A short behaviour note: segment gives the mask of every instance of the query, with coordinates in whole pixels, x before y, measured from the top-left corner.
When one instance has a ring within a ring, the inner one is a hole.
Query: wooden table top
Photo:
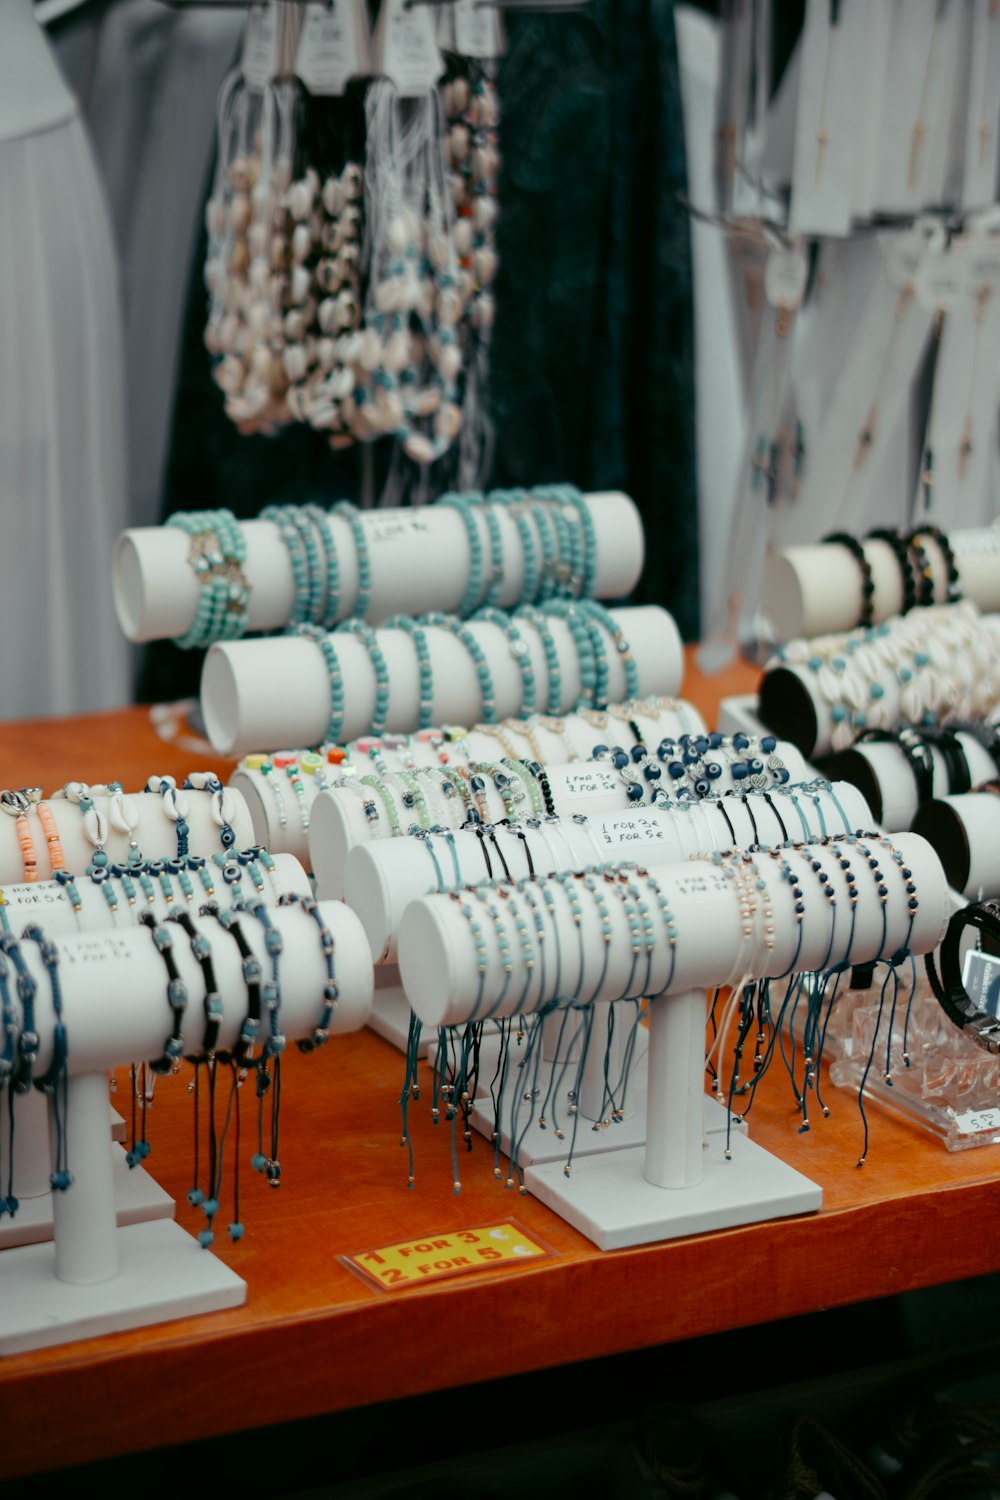
[[[555,1214],[495,1182],[491,1150],[480,1137],[461,1159],[462,1193],[454,1194],[446,1128],[430,1126],[429,1088],[411,1111],[416,1158],[416,1186],[408,1192],[406,1152],[400,1149],[399,1102],[402,1056],[370,1032],[335,1040],[320,1053],[286,1059],[282,1127],[282,1186],[275,1193],[251,1170],[242,1173],[244,1239],[235,1245],[220,1233],[215,1250],[249,1285],[245,1307],[7,1358],[0,1363],[0,1406],[4,1419],[0,1474],[8,1477],[351,1407],[701,1335],[981,1274],[1000,1268],[1000,1246],[990,1228],[1000,1207],[1000,1146],[952,1154],[917,1130],[873,1110],[870,1159],[858,1170],[861,1128],[854,1096],[829,1088],[832,1115],[801,1135],[786,1078],[776,1067],[753,1107],[751,1138],[823,1186],[825,1207],[817,1214],[602,1254]],[[206,762],[157,738],[144,708],[80,719],[0,725],[0,778],[8,785],[120,776],[128,787],[152,772],[185,772]],[[389,1293],[372,1289],[338,1262],[339,1255],[498,1222],[513,1215],[558,1253],[536,1264]],[[159,1082],[150,1122],[150,1172],[177,1199],[177,1221],[194,1233],[205,1221],[188,1205],[193,1127],[185,1074]],[[684,692],[711,718],[720,695],[753,687],[753,674],[740,665],[708,683],[689,670]]]

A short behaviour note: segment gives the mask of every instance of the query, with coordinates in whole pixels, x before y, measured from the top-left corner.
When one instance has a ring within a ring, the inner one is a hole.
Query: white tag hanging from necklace
[[[248,86],[257,89],[264,89],[274,79],[278,70],[278,20],[275,5],[269,3],[253,5],[249,12],[245,28],[241,58],[241,70]]]
[[[295,63],[296,74],[314,96],[338,96],[344,94],[349,79],[368,75],[369,70],[370,34],[365,0],[325,0],[306,7]]]
[[[971,59],[962,192],[962,206],[967,209],[981,207],[995,199],[998,165],[998,128],[1000,124],[1000,7],[995,0],[973,0]]]
[[[406,0],[383,0],[376,29],[371,69],[390,80],[401,94],[421,94],[432,89],[444,72],[444,63],[436,41],[432,7],[419,3],[407,6]]]
[[[865,91],[871,81],[856,59],[866,55],[872,15],[865,0],[840,0],[836,9],[828,0],[808,0],[805,25],[801,41],[802,57],[796,131],[790,224],[799,233],[847,235],[854,205],[860,131],[869,114]],[[838,19],[832,23],[835,8]]]
[[[456,49],[459,54],[467,58],[492,59],[501,56],[503,52],[503,43],[499,11],[496,5],[484,5],[478,0],[455,0],[454,5],[447,7],[453,11]]]

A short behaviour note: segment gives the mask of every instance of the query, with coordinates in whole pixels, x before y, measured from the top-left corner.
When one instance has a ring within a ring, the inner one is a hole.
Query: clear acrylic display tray
[[[850,990],[836,1000],[823,1048],[834,1085],[857,1093],[871,1057],[864,1089],[864,1100],[935,1135],[951,1152],[1000,1142],[1000,1058],[981,1049],[950,1022],[936,1000],[922,971],[918,970],[916,995],[906,1021],[911,979],[904,969],[894,1012],[891,1002],[891,989],[887,989],[876,1039],[882,981],[881,970],[870,990]],[[886,1083],[887,1044],[891,1083]],[[904,1062],[904,1032],[909,1065]]]

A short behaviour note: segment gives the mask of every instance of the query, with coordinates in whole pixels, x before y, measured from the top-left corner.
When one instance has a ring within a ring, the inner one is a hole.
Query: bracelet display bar
[[[320,644],[302,635],[215,643],[206,654],[201,681],[201,707],[208,736],[215,749],[229,756],[268,750],[285,744],[318,745],[328,737],[331,703],[330,670]],[[674,618],[657,605],[609,610],[610,620],[627,643],[633,659],[639,696],[676,695],[683,671],[683,648]],[[467,647],[449,628],[429,624],[424,629],[433,677],[430,722],[475,725],[486,717],[481,672]],[[384,625],[373,634],[387,674],[384,729],[400,733],[416,732],[420,723],[420,675],[414,640],[404,629]],[[335,653],[343,692],[343,714],[338,737],[350,741],[369,733],[375,718],[379,689],[372,657],[361,636],[339,630],[327,638]],[[494,717],[499,721],[522,713],[525,676],[521,660],[512,653],[507,633],[492,621],[473,619],[463,629],[481,652],[494,695]],[[584,698],[579,651],[568,623],[555,616],[547,622],[559,663],[560,713],[570,712]],[[538,632],[523,622],[522,636],[537,686],[538,701],[548,701],[548,664]],[[628,694],[624,661],[610,632],[606,630],[607,701],[622,701]]]
[[[0,1217],[0,1249],[52,1240],[54,1230],[53,1196],[49,1188],[50,1154],[47,1107],[42,1095],[34,1092],[14,1096],[14,1178],[20,1205],[15,1215]],[[101,893],[102,888],[84,875],[74,887],[78,909],[69,901],[66,886],[53,881],[3,886],[4,911],[11,929],[19,933],[28,922],[41,922],[48,937],[83,931],[94,933],[119,931],[119,923],[134,923],[135,912],[113,914]],[[129,1167],[118,1144],[112,1146],[115,1211],[119,1225],[135,1224],[153,1218],[166,1218],[174,1216],[174,1202],[141,1164]],[[273,862],[279,889],[302,896],[310,894],[310,882],[299,862],[289,855],[278,855]],[[161,920],[171,909],[160,887],[154,884],[152,903],[143,898],[143,909],[151,909]],[[120,1142],[126,1138],[126,1121],[111,1109],[111,1141]],[[273,884],[260,895],[266,903],[276,898]]]
[[[651,1004],[646,1147],[580,1158],[571,1168],[554,1162],[526,1169],[527,1188],[604,1250],[819,1209],[822,1190],[744,1137],[705,1138],[703,1078],[707,987],[727,982],[744,967],[734,885],[720,867],[706,860],[657,870],[657,880],[678,935],[676,944],[661,942],[659,987]],[[399,928],[400,969],[410,1001],[425,1023],[447,1025],[464,1021],[482,1004],[494,1015],[525,1008],[524,999],[516,1000],[519,957],[508,958],[515,972],[509,985],[491,966],[485,950],[478,950],[479,984],[472,982],[467,923],[460,903],[436,894],[408,905]],[[931,847],[916,835],[900,835],[894,846],[921,895],[916,908],[899,892],[881,902],[870,896],[853,907],[848,959],[864,963],[906,944],[916,953],[937,945],[944,930],[949,903],[942,869]],[[823,900],[793,919],[795,899],[776,862],[763,857],[752,878],[762,882],[776,929],[767,964],[776,976],[837,961],[834,924]],[[600,966],[601,936],[576,923],[583,968],[585,948],[601,975],[591,1003],[599,1004],[623,994],[623,968],[632,945],[624,916],[613,908],[604,965]],[[829,881],[837,869],[835,839],[806,847]]]
[[[64,1130],[72,1185],[53,1194],[54,1242],[8,1249],[0,1255],[0,1355],[240,1305],[247,1295],[244,1281],[170,1219],[117,1227],[112,1160],[108,1146],[106,1069],[132,1056],[157,1056],[171,1012],[165,998],[164,964],[145,928],[112,933],[78,934],[54,940],[62,979],[62,1010],[70,1047],[64,1118],[52,1133],[54,1144]],[[314,922],[298,903],[273,910],[269,921],[282,938],[280,1025],[290,1039],[309,1035],[320,1022],[327,971]],[[324,903],[319,914],[333,938],[340,996],[327,1026],[332,1037],[358,1029],[366,1019],[373,984],[370,952],[358,919],[340,903]],[[200,917],[195,925],[211,937],[215,978],[223,1010],[216,1046],[231,1049],[240,1032],[248,999],[240,949],[232,939],[219,943],[220,926]],[[41,1039],[36,1067],[41,1077],[51,1062],[55,1016],[46,974],[35,944],[26,944],[23,957],[38,985],[35,1025]],[[186,938],[172,950],[177,969],[191,997],[204,992],[203,972]],[[200,1005],[192,1004],[180,1016],[184,1053],[197,1054],[205,1024]],[[260,965],[270,968],[264,925],[248,916],[243,937]]]
[[[370,573],[369,601],[364,618],[378,624],[394,614],[456,609],[469,587],[471,560],[467,524],[457,507],[431,505],[355,512],[355,518],[364,533]],[[199,578],[189,562],[190,537],[176,526],[126,529],[117,540],[112,565],[112,591],[119,622],[126,636],[135,643],[184,636],[195,618],[200,590]],[[291,562],[277,525],[271,521],[239,522],[247,550],[242,570],[248,587],[246,630],[253,632],[282,631],[294,617],[295,585]],[[602,492],[583,497],[594,526],[596,546],[595,598],[623,599],[633,591],[643,567],[644,543],[641,518],[635,504],[622,492]],[[525,574],[523,545],[513,514],[502,505],[492,503],[504,558],[503,579],[495,602],[502,608],[512,607],[521,600]],[[333,512],[327,520],[335,542],[340,583],[340,620],[353,616],[359,591],[359,557],[351,521]],[[490,537],[482,505],[472,506],[468,512],[479,533],[483,554],[488,557]]]

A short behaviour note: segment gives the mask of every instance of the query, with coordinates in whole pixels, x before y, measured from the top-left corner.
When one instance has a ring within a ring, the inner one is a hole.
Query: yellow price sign
[[[553,1255],[551,1248],[529,1234],[514,1220],[498,1224],[434,1235],[339,1257],[346,1266],[384,1289],[399,1289],[448,1277],[497,1269]]]

